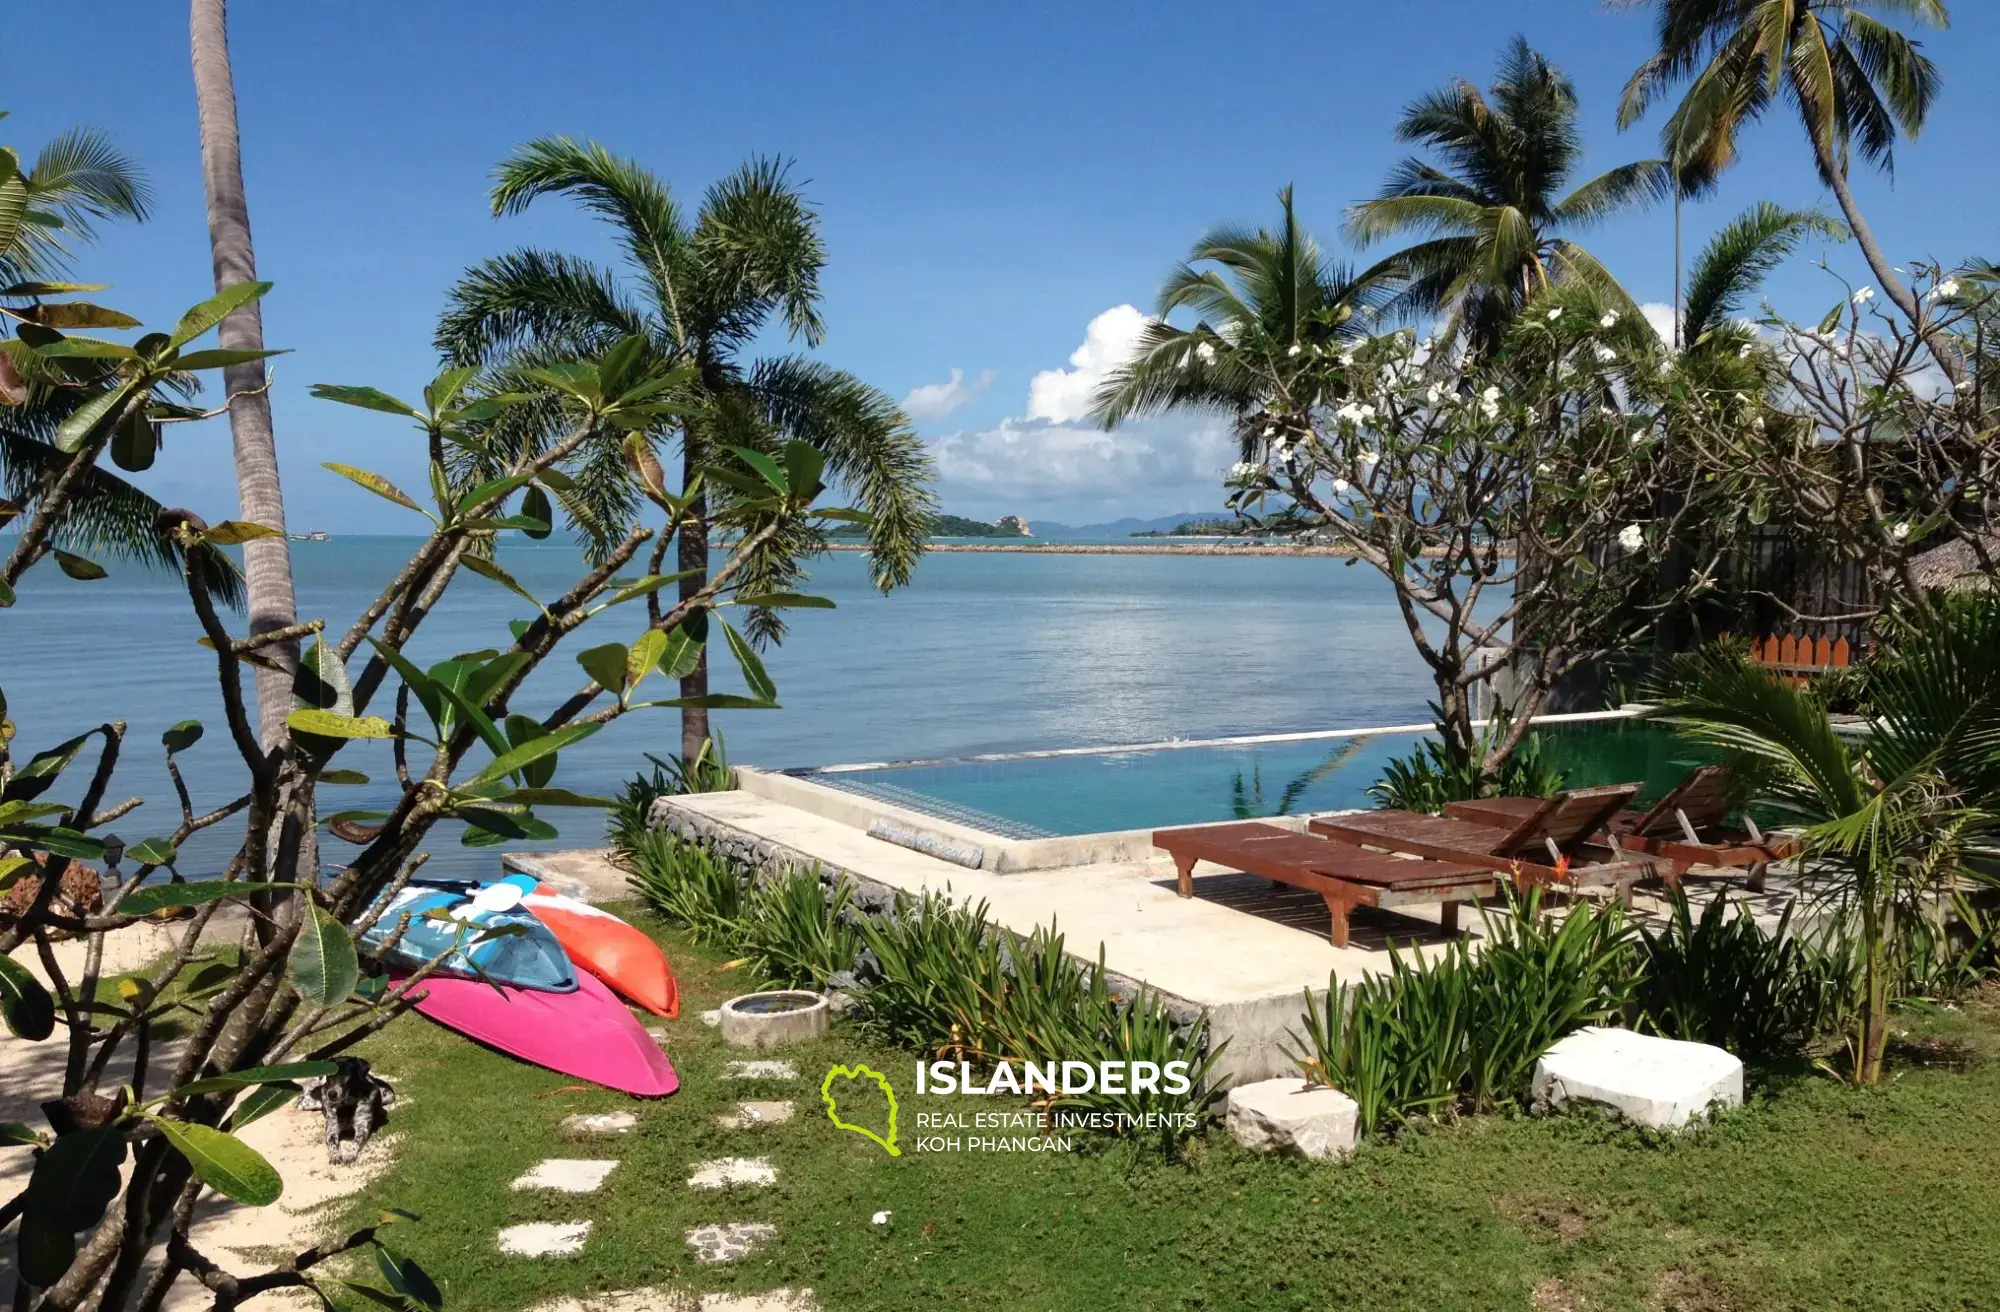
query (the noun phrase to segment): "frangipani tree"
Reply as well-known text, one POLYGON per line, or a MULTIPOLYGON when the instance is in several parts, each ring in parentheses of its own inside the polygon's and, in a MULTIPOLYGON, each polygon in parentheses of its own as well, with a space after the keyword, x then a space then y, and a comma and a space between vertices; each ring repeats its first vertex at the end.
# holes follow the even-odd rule
POLYGON ((1321 360, 1318 394, 1345 400, 1321 402, 1265 435, 1229 476, 1232 505, 1276 528, 1314 533, 1349 548, 1388 580, 1415 648, 1434 678, 1440 728, 1447 750, 1491 779, 1512 752, 1552 689, 1575 670, 1643 641, 1678 600, 1709 585, 1716 559, 1697 560, 1661 595, 1659 557, 1706 505, 1700 496, 1676 495, 1686 481, 1662 437, 1662 410, 1671 364, 1650 325, 1576 286, 1532 300, 1496 359, 1462 368, 1440 367, 1434 344, 1405 329, 1321 360), (1473 689, 1505 674, 1512 714, 1506 733, 1482 737, 1475 726, 1473 689))
MULTIPOLYGON (((371 387, 321 386, 323 398, 411 419, 431 457, 429 486, 413 495, 367 469, 329 468, 427 522, 419 547, 343 632, 318 619, 259 634, 232 633, 193 568, 185 570, 188 598, 215 664, 221 725, 242 763, 243 780, 226 790, 182 779, 173 757, 204 735, 199 720, 175 725, 162 738, 180 814, 148 825, 140 799, 111 800, 127 729, 111 707, 99 729, 29 754, 29 711, 0 712, 0 892, 31 876, 38 882, 25 908, 0 911, 0 1018, 18 1041, 62 1044, 62 1083, 45 1127, 0 1125, 0 1151, 35 1155, 27 1190, 0 1203, 0 1234, 12 1228, 22 1312, 158 1312, 179 1283, 198 1282, 220 1310, 287 1287, 384 1306, 438 1308, 437 1284, 390 1246, 393 1214, 260 1272, 231 1271, 202 1250, 192 1226, 204 1188, 256 1207, 279 1198, 282 1179, 235 1131, 299 1093, 298 1080, 332 1073, 332 1061, 410 1007, 448 951, 395 984, 365 966, 354 941, 424 865, 424 845, 440 821, 462 821, 468 845, 557 836, 548 813, 604 805, 555 782, 560 752, 627 714, 689 704, 671 692, 714 628, 740 662, 749 697, 706 698, 706 705, 775 706, 775 689, 747 640, 719 612, 829 603, 747 587, 758 552, 776 537, 856 513, 817 507, 826 459, 806 442, 732 453, 755 478, 707 516, 731 541, 691 594, 660 604, 679 576, 623 572, 688 520, 690 492, 660 495, 660 514, 631 515, 607 549, 556 596, 536 597, 503 568, 494 547, 506 534, 547 535, 551 498, 566 489, 591 446, 686 412, 687 374, 663 367, 634 340, 593 356, 521 372, 522 392, 481 393, 469 368, 440 375, 415 407, 371 387), (422 667, 407 652, 440 601, 469 574, 520 598, 519 616, 489 644, 422 667), (566 428, 536 450, 494 454, 501 470, 475 482, 455 477, 444 451, 481 451, 496 413, 531 403, 568 416, 566 428), (102 990, 103 938, 168 907, 193 910, 164 959, 102 990), (243 674, 283 641, 303 644, 281 741, 266 746, 243 674), (367 811, 320 805, 321 789, 372 783, 356 758, 369 743, 386 756, 388 805, 367 811), (577 651, 578 687, 553 705, 527 705, 522 685, 564 647, 577 651), (226 824, 241 825, 236 854, 219 870, 187 870, 186 840, 226 824), (69 903, 62 878, 71 859, 99 863, 119 878, 98 906, 69 903), (362 848, 344 867, 320 868, 318 825, 337 824, 362 848), (334 1258, 364 1247, 377 1251, 379 1279, 360 1278, 334 1258), (49 947, 65 937, 87 944, 82 972, 69 971, 49 947), (47 985, 7 955, 30 942, 40 948, 47 985), (166 1056, 154 1041, 169 1016, 185 1031, 166 1056), (152 832, 129 841, 110 829, 122 821, 152 832)), ((52 368, 79 356, 111 364, 79 409, 70 470, 88 469, 112 442, 133 441, 162 372, 220 366, 231 353, 183 349, 262 284, 242 284, 190 312, 176 329, 113 352, 51 329, 35 350, 52 368)), ((276 531, 175 509, 156 528, 180 559, 276 531)))

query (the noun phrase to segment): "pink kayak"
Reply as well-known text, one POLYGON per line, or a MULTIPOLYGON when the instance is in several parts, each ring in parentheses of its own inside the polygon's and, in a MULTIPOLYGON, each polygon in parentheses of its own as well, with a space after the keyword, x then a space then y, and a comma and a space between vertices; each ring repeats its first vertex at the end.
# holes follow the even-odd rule
POLYGON ((664 1053, 618 998, 594 976, 579 970, 575 992, 560 993, 495 986, 477 980, 432 976, 417 987, 428 995, 415 1004, 418 1011, 438 1023, 517 1058, 565 1074, 639 1096, 661 1096, 675 1092, 679 1079, 664 1053))

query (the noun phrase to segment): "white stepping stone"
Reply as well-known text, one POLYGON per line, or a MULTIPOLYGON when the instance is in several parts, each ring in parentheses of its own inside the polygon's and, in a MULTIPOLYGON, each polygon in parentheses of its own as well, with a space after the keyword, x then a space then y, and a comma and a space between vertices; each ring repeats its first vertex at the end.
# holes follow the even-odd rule
POLYGON ((792 1080, 797 1078, 796 1068, 791 1062, 775 1060, 740 1060, 729 1062, 725 1069, 724 1078, 736 1080, 792 1080))
POLYGON ((721 1009, 713 1009, 700 1012, 700 1020, 706 1027, 719 1027, 721 1022, 721 1009))
POLYGON ((565 1223, 536 1222, 506 1227, 498 1232, 499 1249, 505 1254, 535 1258, 570 1257, 581 1252, 592 1227, 591 1221, 565 1223))
POLYGON ((546 1159, 512 1182, 513 1190, 545 1189, 570 1194, 586 1194, 595 1192, 619 1163, 614 1160, 546 1159))
POLYGON ((697 1189, 717 1189, 740 1185, 765 1186, 775 1183, 777 1176, 775 1168, 768 1158, 724 1158, 698 1164, 687 1184, 697 1189))
POLYGON ((748 1255, 753 1249, 777 1236, 777 1226, 761 1222, 730 1222, 705 1225, 686 1232, 686 1243, 696 1251, 696 1262, 703 1264, 716 1264, 736 1261, 748 1255))
POLYGON ((665 1043, 667 1036, 667 1030, 662 1026, 657 1026, 653 1027, 649 1027, 646 1032, 656 1043, 665 1043))
POLYGON ((565 1117, 560 1125, 564 1132, 574 1135, 607 1136, 627 1134, 638 1125, 637 1115, 626 1110, 606 1113, 578 1114, 565 1117))
POLYGON ((720 1127, 729 1130, 741 1130, 788 1122, 795 1114, 794 1104, 788 1101, 753 1101, 738 1102, 735 1112, 718 1116, 715 1123, 720 1127))
POLYGON ((1282 1153, 1313 1159, 1352 1154, 1359 1140, 1359 1105, 1345 1094, 1329 1088, 1314 1087, 1296 1076, 1239 1085, 1228 1093, 1225 1122, 1236 1141, 1253 1151, 1282 1153))
POLYGON ((809 1289, 801 1290, 778 1289, 756 1294, 733 1294, 715 1293, 702 1296, 699 1306, 700 1312, 819 1312, 819 1306, 809 1289))
POLYGON ((1664 1129, 1684 1125, 1704 1115, 1711 1106, 1736 1107, 1743 1103, 1743 1062, 1719 1047, 1638 1034, 1628 1030, 1592 1027, 1580 1030, 1553 1045, 1537 1063, 1531 1089, 1535 1104, 1554 1109, 1592 1105, 1644 1126, 1664 1129))

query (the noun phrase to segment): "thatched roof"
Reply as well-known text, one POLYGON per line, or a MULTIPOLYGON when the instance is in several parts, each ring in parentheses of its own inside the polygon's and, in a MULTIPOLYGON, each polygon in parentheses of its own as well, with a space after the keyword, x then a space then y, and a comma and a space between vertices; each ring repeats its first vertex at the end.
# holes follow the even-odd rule
MULTIPOLYGON (((1971 543, 1955 537, 1949 542, 1918 554, 1910 562, 1915 581, 1925 589, 1967 591, 1992 587, 1992 579, 1981 571, 1978 555, 1971 543)), ((1988 557, 2000 562, 2000 537, 1988 536, 1984 543, 1988 557)))

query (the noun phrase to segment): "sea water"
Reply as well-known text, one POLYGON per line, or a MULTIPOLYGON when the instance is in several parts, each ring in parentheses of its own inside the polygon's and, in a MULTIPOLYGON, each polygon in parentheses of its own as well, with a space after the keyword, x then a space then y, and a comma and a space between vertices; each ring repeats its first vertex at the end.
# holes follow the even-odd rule
MULTIPOLYGON (((716 713, 732 761, 775 768, 1419 722, 1432 691, 1387 586, 1373 570, 1328 557, 934 553, 922 560, 912 585, 884 596, 871 585, 866 555, 840 551, 814 563, 806 589, 834 600, 836 610, 793 610, 783 645, 765 655, 782 709, 716 713)), ((0 682, 17 728, 16 760, 111 719, 127 722, 126 748, 112 796, 142 795, 147 804, 113 827, 128 842, 172 831, 179 817, 158 744, 162 730, 184 718, 203 721, 207 736, 179 758, 199 810, 223 804, 242 791, 244 776, 223 723, 212 653, 196 644, 201 631, 176 580, 114 561, 106 580, 74 582, 45 563, 24 580, 17 606, 0 613, 0 682)), ((340 634, 418 544, 416 538, 354 537, 291 546, 301 614, 340 634)), ((677 712, 635 712, 561 754, 557 783, 583 793, 609 794, 645 765, 643 754, 678 751, 677 712)), ((509 643, 506 623, 533 611, 499 584, 463 574, 410 648, 419 663, 509 643)), ((643 602, 607 609, 576 632, 515 699, 513 707, 541 715, 586 681, 573 652, 595 644, 631 641, 643 623, 643 602)), ((581 568, 573 546, 506 542, 499 560, 536 597, 556 597, 581 568)), ((384 745, 357 744, 339 762, 370 774, 371 785, 322 789, 322 811, 383 809, 393 796, 393 768, 384 745)), ((456 829, 438 832, 430 872, 462 877, 498 873, 492 849, 461 849, 456 829)), ((214 873, 241 837, 228 823, 188 844, 186 874, 214 873)), ((597 842, 602 819, 591 811, 549 810, 566 847, 597 842)), ((742 689, 732 661, 718 648, 715 690, 742 689)), ((54 796, 75 797, 90 751, 54 796)), ((657 674, 641 695, 673 695, 657 674)))

